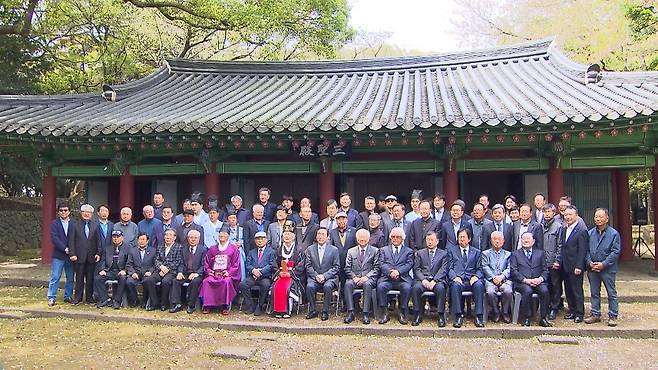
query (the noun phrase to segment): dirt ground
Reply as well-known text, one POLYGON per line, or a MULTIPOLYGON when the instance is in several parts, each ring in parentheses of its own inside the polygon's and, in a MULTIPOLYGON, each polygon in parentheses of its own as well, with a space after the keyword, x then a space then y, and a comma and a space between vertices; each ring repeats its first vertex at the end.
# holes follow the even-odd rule
POLYGON ((86 368, 258 368, 312 369, 321 368, 354 368, 358 369, 381 368, 523 368, 528 369, 565 368, 636 368, 643 369, 658 368, 657 358, 655 354, 656 340, 605 339, 580 338, 577 345, 543 344, 534 339, 468 339, 398 338, 369 336, 267 335, 251 332, 240 333, 209 329, 194 329, 120 323, 102 323, 80 320, 52 319, 29 319, 21 321, 0 320, 0 368, 65 368, 69 369, 86 368), (248 360, 223 359, 210 357, 211 352, 226 346, 243 346, 256 349, 255 355, 248 360))

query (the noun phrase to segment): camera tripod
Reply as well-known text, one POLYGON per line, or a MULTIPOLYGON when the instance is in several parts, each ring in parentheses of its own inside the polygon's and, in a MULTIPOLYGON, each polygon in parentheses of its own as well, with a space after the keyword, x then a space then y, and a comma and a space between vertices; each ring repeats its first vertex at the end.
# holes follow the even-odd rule
POLYGON ((642 258, 645 254, 649 254, 651 257, 655 258, 655 254, 654 253, 649 247, 645 240, 643 239, 642 234, 642 226, 645 226, 643 225, 638 225, 638 234, 633 247, 633 253, 639 257, 642 258), (646 249, 647 250, 642 250, 642 246, 643 244, 646 249))

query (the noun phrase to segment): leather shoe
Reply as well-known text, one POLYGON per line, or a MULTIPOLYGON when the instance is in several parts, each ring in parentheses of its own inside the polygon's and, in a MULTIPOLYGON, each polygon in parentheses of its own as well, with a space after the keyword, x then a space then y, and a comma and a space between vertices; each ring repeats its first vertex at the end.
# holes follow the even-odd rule
POLYGON ((322 312, 320 317, 321 319, 321 321, 327 321, 328 319, 328 313, 326 312, 322 312))
POLYGON ((583 317, 581 316, 576 316, 574 319, 574 323, 580 323, 584 321, 583 317))
POLYGON ((258 305, 254 311, 254 316, 261 316, 263 312, 262 311, 261 307, 259 306, 258 305))
POLYGON ((522 324, 522 326, 524 326, 529 327, 530 325, 530 320, 529 318, 525 318, 522 324))
POLYGON ((82 303, 82 300, 75 300, 73 301, 72 302, 73 305, 78 305, 82 303))
POLYGON ((72 303, 72 298, 70 297, 65 297, 63 300, 64 303, 72 303))
POLYGON ((495 313, 494 317, 493 318, 493 322, 497 323, 500 322, 501 317, 500 313, 495 313))
POLYGON ((354 321, 355 317, 353 311, 348 311, 348 313, 344 320, 344 323, 347 324, 348 324, 354 321))
POLYGON ((189 314, 193 314, 195 310, 195 306, 188 306, 187 311, 185 311, 189 314))
POLYGON ((171 313, 176 313, 182 310, 182 305, 180 304, 176 304, 168 311, 171 313))
POLYGON ((317 318, 318 316, 318 312, 316 311, 311 311, 313 312, 309 312, 306 316, 306 319, 310 319, 317 318))
POLYGON ((617 317, 609 317, 608 324, 609 327, 616 327, 618 324, 617 320, 618 321, 617 317))
POLYGON ((485 326, 482 318, 481 315, 477 315, 475 321, 475 326, 480 328, 485 326))
POLYGON ((119 309, 121 308, 121 304, 119 302, 115 301, 114 301, 112 306, 114 310, 115 309, 119 309))
POLYGON ((569 320, 575 319, 576 315, 572 313, 568 313, 564 315, 564 319, 569 320))
POLYGON ((53 307, 55 304, 55 299, 50 298, 49 300, 48 298, 48 305, 49 307, 53 307))
POLYGON ((507 324, 511 323, 512 321, 511 316, 510 318, 509 314, 505 313, 502 316, 503 322, 507 324))
POLYGON ((539 321, 539 325, 543 327, 550 327, 554 326, 545 318, 543 318, 539 321))
POLYGON ((112 305, 110 300, 105 300, 107 301, 99 302, 96 306, 97 308, 101 308, 112 305))
POLYGON ((461 327, 463 324, 463 319, 461 316, 461 315, 456 317, 454 322, 453 323, 453 327, 457 328, 461 328, 461 327))
POLYGON ((548 320, 552 320, 551 321, 556 319, 557 315, 557 311, 556 310, 552 310, 549 312, 548 319, 548 320))
POLYGON ((390 318, 387 310, 385 310, 383 317, 379 320, 379 324, 384 324, 390 321, 390 318))
POLYGON ((165 311, 167 310, 167 307, 163 305, 164 306, 160 306, 160 310, 164 312, 165 311))
POLYGON ((418 326, 421 322, 421 316, 420 314, 416 314, 414 319, 411 324, 413 326, 418 326))
POLYGON ((438 321, 437 323, 438 327, 442 327, 441 328, 446 326, 446 322, 445 317, 443 314, 439 314, 438 321))
POLYGON ((149 305, 146 307, 146 311, 152 311, 156 310, 156 307, 154 306, 149 305))
POLYGON ((398 322, 403 325, 407 325, 408 323, 407 319, 406 318, 406 314, 403 312, 401 312, 399 313, 398 322))
POLYGON ((370 324, 370 320, 369 315, 368 313, 364 313, 363 316, 362 323, 366 325, 370 324))
POLYGON ((600 316, 592 315, 584 319, 584 321, 586 324, 590 324, 597 323, 601 321, 601 317, 600 316))

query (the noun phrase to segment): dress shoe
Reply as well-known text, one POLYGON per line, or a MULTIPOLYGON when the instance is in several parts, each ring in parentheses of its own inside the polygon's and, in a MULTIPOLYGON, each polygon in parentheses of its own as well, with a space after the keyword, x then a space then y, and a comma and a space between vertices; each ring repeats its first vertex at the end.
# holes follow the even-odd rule
POLYGON ((484 323, 482 316, 483 315, 477 315, 475 321, 475 326, 480 328, 485 326, 484 323))
POLYGON ((399 313, 398 322, 403 325, 407 325, 408 323, 407 319, 406 318, 406 314, 405 312, 401 312, 399 313))
POLYGON ((572 313, 568 313, 564 315, 564 319, 569 320, 575 319, 576 315, 572 313))
POLYGON ((326 312, 322 312, 320 316, 322 322, 323 321, 327 321, 328 319, 328 313, 326 312))
POLYGON ((121 303, 120 303, 116 301, 114 301, 112 305, 113 309, 120 309, 121 307, 121 303))
POLYGON ((539 321, 539 325, 542 327, 550 327, 554 326, 545 318, 543 318, 539 321))
POLYGON ((65 297, 63 300, 64 303, 72 303, 72 298, 70 297, 65 297))
POLYGON ((111 304, 111 300, 105 300, 107 301, 99 302, 96 306, 97 308, 101 308, 112 305, 111 304))
POLYGON ((549 318, 547 319, 552 321, 556 319, 557 315, 557 310, 550 310, 548 317, 549 318))
POLYGON ((244 312, 247 314, 254 314, 255 310, 255 307, 252 305, 248 305, 245 310, 244 312))
POLYGON ((316 311, 311 311, 313 312, 309 312, 306 316, 306 319, 310 319, 317 318, 318 316, 318 312, 316 311))
POLYGON ((601 318, 600 316, 592 315, 584 319, 584 322, 587 324, 591 324, 601 322, 601 318))
POLYGON ((364 313, 363 316, 362 323, 366 325, 370 324, 370 320, 369 315, 368 313, 364 313))
POLYGON ((616 317, 609 317, 608 324, 609 327, 616 327, 618 323, 618 321, 616 317))
POLYGON ((183 306, 180 304, 176 304, 168 311, 171 313, 176 313, 182 310, 183 306))
POLYGON ((414 326, 418 326, 421 322, 422 321, 421 316, 420 314, 416 314, 413 321, 412 321, 411 325, 414 326))
POLYGON ((149 305, 146 307, 146 311, 152 311, 156 310, 156 307, 154 306, 149 305))
POLYGON ((163 305, 164 306, 160 306, 160 310, 164 312, 165 311, 167 310, 167 307, 163 305))
POLYGON ((438 327, 442 327, 441 328, 446 326, 446 322, 445 317, 443 314, 439 314, 438 320, 437 323, 438 327))
POLYGON ((354 321, 355 318, 354 313, 351 309, 350 311, 348 311, 347 315, 344 320, 344 323, 347 324, 348 324, 354 321))
POLYGON ((453 327, 457 328, 461 328, 463 324, 463 316, 462 318, 461 315, 456 317, 453 323, 453 327))
POLYGON ((525 318, 522 324, 522 326, 524 326, 529 327, 530 325, 530 318, 525 318))
POLYGON ((82 303, 82 300, 73 300, 72 303, 74 305, 78 305, 82 303))
POLYGON ((493 318, 493 322, 497 323, 500 322, 501 317, 500 313, 495 313, 493 318))
POLYGON ((48 305, 49 307, 53 307, 55 304, 55 299, 51 298, 49 298, 48 301, 48 305))
POLYGON ((502 316, 503 322, 507 324, 511 323, 512 321, 511 316, 510 318, 509 314, 505 313, 502 316))
POLYGON ((193 314, 195 310, 195 306, 190 306, 192 305, 188 306, 187 311, 185 311, 189 314, 193 314))
POLYGON ((254 316, 261 316, 263 314, 262 310, 260 306, 257 306, 255 310, 254 311, 254 316))
POLYGON ((97 303, 97 300, 93 298, 88 300, 87 299, 86 303, 92 305, 97 303))
POLYGON ((379 320, 379 324, 385 324, 390 321, 390 318, 387 310, 385 310, 383 317, 379 320))
POLYGON ((574 323, 580 323, 584 321, 583 317, 581 316, 576 316, 574 319, 574 323))

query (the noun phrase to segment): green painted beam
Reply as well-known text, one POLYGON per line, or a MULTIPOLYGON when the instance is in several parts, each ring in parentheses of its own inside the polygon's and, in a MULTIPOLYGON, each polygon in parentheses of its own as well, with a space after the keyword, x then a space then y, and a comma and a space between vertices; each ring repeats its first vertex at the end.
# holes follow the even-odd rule
POLYGON ((201 164, 189 163, 181 163, 177 164, 154 164, 134 165, 130 166, 130 174, 136 176, 174 175, 203 174, 206 172, 204 168, 201 164))
POLYGON ((562 169, 568 169, 619 168, 634 168, 651 167, 655 166, 655 160, 654 156, 648 155, 636 155, 632 156, 610 156, 588 157, 582 157, 562 158, 562 169))
POLYGON ((66 166, 54 167, 51 169, 52 175, 56 177, 75 178, 100 177, 119 176, 119 173, 115 171, 114 167, 107 165, 105 166, 102 165, 98 166, 66 166))
POLYGON ((534 171, 547 170, 549 167, 549 160, 546 158, 525 158, 521 159, 484 159, 456 160, 456 167, 458 171, 463 172, 501 171, 534 171))
POLYGON ((443 171, 443 161, 425 160, 420 161, 388 161, 384 162, 370 161, 354 161, 334 162, 332 168, 335 173, 386 173, 409 172, 418 172, 435 173, 443 171))
POLYGON ((216 171, 219 173, 228 174, 275 174, 279 173, 296 174, 307 174, 320 173, 320 162, 243 162, 237 163, 225 162, 223 163, 217 163, 216 171))

